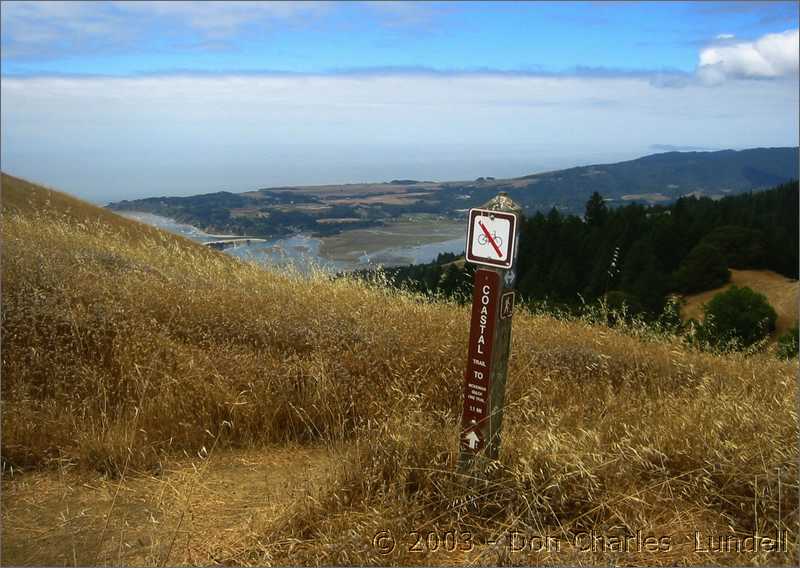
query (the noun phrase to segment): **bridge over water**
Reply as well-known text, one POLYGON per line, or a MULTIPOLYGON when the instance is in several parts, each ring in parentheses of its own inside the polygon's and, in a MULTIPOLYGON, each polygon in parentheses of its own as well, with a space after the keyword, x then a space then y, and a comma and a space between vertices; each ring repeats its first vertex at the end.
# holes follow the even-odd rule
POLYGON ((266 239, 258 238, 242 237, 240 238, 235 238, 210 241, 202 243, 205 246, 219 250, 220 250, 241 245, 248 245, 257 242, 266 242, 266 239))

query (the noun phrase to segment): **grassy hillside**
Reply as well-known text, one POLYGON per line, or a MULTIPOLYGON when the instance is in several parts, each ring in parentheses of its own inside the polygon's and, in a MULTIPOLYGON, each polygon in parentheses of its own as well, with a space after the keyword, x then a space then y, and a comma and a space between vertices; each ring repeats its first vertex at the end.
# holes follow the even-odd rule
POLYGON ((469 317, 466 308, 352 282, 271 273, 26 182, 2 175, 2 363, 3 555, 10 562, 26 560, 14 551, 29 541, 43 563, 104 562, 183 564, 483 564, 543 562, 565 564, 792 564, 797 552, 797 462, 796 365, 765 356, 712 356, 638 330, 620 331, 520 312, 515 315, 503 448, 482 486, 454 473, 469 317), (234 455, 245 455, 265 485, 278 479, 302 492, 249 515, 241 496, 255 494, 253 475, 234 477, 211 499, 208 487, 234 455), (695 549, 693 537, 775 533, 778 528, 793 531, 789 552, 712 552, 695 549), (585 530, 607 539, 636 534, 668 539, 669 547, 655 552, 574 546, 585 530), (510 532, 552 536, 560 549, 514 551, 485 543, 510 532), (72 472, 83 476, 49 504, 78 503, 63 517, 30 514, 50 509, 34 497, 72 472), (415 550, 414 532, 468 532, 473 546, 415 550), (100 490, 110 504, 88 533, 69 532, 79 511, 100 490), (324 473, 275 466, 270 456, 302 460, 314 448, 331 455, 324 473), (374 537, 390 530, 398 545, 387 553, 374 537), (133 502, 129 517, 116 518, 111 514, 120 503, 133 502), (176 463, 196 468, 195 474, 175 475, 176 463), (126 539, 148 525, 148 537, 126 539), (213 501, 227 516, 209 514, 213 501), (42 547, 55 534, 60 546, 42 547))
POLYGON ((790 279, 771 271, 761 270, 741 270, 731 269, 731 279, 729 283, 716 289, 685 297, 686 302, 682 309, 682 317, 703 320, 703 306, 717 294, 726 290, 731 286, 748 287, 766 296, 768 301, 777 313, 776 329, 772 335, 777 337, 784 333, 797 323, 799 316, 798 298, 800 298, 800 283, 796 280, 790 279))

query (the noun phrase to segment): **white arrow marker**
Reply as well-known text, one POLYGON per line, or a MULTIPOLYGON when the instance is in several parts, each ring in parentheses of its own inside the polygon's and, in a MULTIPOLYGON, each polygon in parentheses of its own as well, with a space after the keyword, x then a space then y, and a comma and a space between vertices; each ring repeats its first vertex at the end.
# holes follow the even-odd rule
POLYGON ((464 437, 467 442, 468 448, 473 449, 477 448, 479 438, 474 431, 471 431, 464 437))

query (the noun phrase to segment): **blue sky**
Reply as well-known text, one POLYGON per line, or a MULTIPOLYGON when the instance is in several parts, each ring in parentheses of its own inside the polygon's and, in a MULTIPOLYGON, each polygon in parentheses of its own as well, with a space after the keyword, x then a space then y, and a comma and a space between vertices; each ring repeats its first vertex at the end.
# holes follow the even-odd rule
POLYGON ((387 2, 214 2, 2 2, 2 168, 98 201, 153 194, 188 194, 221 189, 242 190, 273 185, 382 180, 397 177, 467 179, 481 175, 511 176, 578 164, 631 158, 667 147, 733 148, 798 144, 798 5, 794 2, 585 2, 581 3, 387 2))

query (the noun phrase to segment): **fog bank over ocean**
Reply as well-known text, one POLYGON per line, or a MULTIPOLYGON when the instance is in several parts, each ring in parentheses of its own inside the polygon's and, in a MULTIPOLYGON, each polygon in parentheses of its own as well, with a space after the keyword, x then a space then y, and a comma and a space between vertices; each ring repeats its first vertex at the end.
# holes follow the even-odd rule
POLYGON ((506 148, 508 155, 501 155, 497 148, 454 148, 450 151, 442 148, 385 148, 380 156, 368 156, 367 151, 375 152, 375 148, 358 147, 325 149, 293 147, 266 147, 249 158, 248 153, 231 156, 208 156, 205 160, 186 156, 176 157, 175 161, 154 160, 144 166, 137 158, 122 154, 115 160, 85 161, 61 154, 50 155, 46 165, 37 161, 29 163, 25 156, 17 156, 13 148, 9 148, 2 162, 11 164, 7 171, 17 176, 51 185, 100 205, 119 200, 163 196, 186 196, 219 191, 243 192, 266 187, 381 182, 397 179, 444 181, 467 181, 483 176, 501 178, 514 177, 594 163, 609 163, 638 157, 648 152, 598 152, 568 153, 553 155, 542 149, 506 148), (92 168, 92 177, 86 176, 84 168, 92 168), (306 168, 297 168, 297 163, 306 163, 306 168))
POLYGON ((796 78, 777 78, 770 81, 733 79, 715 86, 684 75, 558 75, 492 74, 432 75, 395 72, 371 75, 71 77, 4 77, 2 83, 2 160, 4 170, 98 202, 158 195, 186 195, 223 190, 244 191, 269 186, 387 181, 393 179, 467 180, 482 176, 511 177, 581 165, 616 162, 656 152, 655 148, 744 148, 797 145, 798 97, 796 78))

